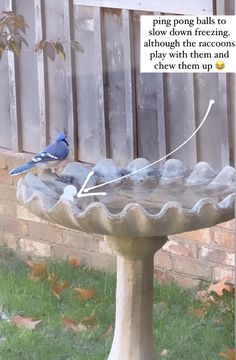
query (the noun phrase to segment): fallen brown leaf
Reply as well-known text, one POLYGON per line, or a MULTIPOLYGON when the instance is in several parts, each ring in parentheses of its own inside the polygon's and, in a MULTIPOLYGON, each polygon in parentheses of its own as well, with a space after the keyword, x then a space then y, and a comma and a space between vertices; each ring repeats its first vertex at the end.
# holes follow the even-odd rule
POLYGON ((26 263, 31 269, 31 273, 30 271, 29 276, 31 279, 39 279, 46 278, 47 276, 47 264, 44 262, 34 262, 31 257, 28 256, 26 263))
POLYGON ((56 298, 57 296, 58 301, 60 299, 60 295, 62 291, 70 286, 68 282, 64 281, 66 282, 60 283, 62 284, 57 284, 55 283, 52 287, 52 293, 53 293, 56 298))
POLYGON ((76 267, 80 266, 80 260, 74 257, 69 257, 68 262, 72 267, 76 267))
POLYGON ((215 303, 215 300, 213 296, 209 295, 207 291, 205 290, 200 290, 202 291, 197 291, 196 296, 195 294, 195 298, 201 302, 202 303, 207 305, 208 306, 212 304, 213 303, 215 303))
POLYGON ((235 351, 233 349, 229 349, 225 352, 221 352, 218 354, 222 357, 226 358, 228 360, 235 360, 235 351))
POLYGON ((92 329, 95 325, 95 316, 96 314, 94 309, 90 316, 88 316, 84 317, 81 321, 81 325, 82 324, 86 325, 87 328, 92 329))
POLYGON ((52 286, 56 283, 57 279, 57 275, 56 277, 55 273, 51 273, 50 275, 49 273, 48 280, 50 282, 52 286))
POLYGON ((204 308, 195 308, 189 307, 188 310, 189 313, 199 318, 203 317, 205 315, 206 311, 207 310, 203 307, 204 308))
POLYGON ((42 322, 42 319, 35 321, 30 318, 23 317, 19 315, 20 316, 15 316, 12 320, 12 321, 16 326, 26 328, 32 330, 34 330, 37 325, 42 322))
POLYGON ((110 325, 103 335, 104 337, 108 337, 112 335, 113 333, 113 329, 112 325, 110 325))
POLYGON ((96 296, 96 289, 91 289, 79 288, 74 288, 75 292, 77 292, 78 296, 78 298, 85 300, 87 300, 92 298, 96 296))
POLYGON ((78 323, 73 320, 66 317, 63 317, 63 320, 64 328, 68 330, 72 330, 78 332, 82 332, 88 330, 88 329, 85 324, 78 323))
POLYGON ((234 289, 232 285, 230 285, 226 284, 227 280, 228 279, 224 279, 214 284, 212 282, 207 291, 209 293, 214 292, 220 297, 222 297, 224 292, 224 290, 231 293, 235 290, 234 289))

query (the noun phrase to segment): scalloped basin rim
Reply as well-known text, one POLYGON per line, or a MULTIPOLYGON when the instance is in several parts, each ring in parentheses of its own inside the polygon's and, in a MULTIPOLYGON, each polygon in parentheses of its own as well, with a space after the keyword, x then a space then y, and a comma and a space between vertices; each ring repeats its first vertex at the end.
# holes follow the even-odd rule
POLYGON ((110 219, 119 219, 126 216, 129 211, 135 208, 141 212, 148 218, 153 220, 162 218, 168 209, 173 208, 184 215, 193 215, 200 212, 203 206, 209 205, 217 211, 217 210, 223 213, 229 211, 229 209, 226 209, 219 206, 222 202, 228 199, 229 206, 232 207, 234 202, 234 194, 228 195, 225 199, 218 203, 210 198, 205 198, 201 199, 190 209, 184 209, 178 202, 174 201, 170 201, 163 205, 161 209, 158 213, 154 214, 150 214, 143 206, 137 203, 132 203, 132 202, 125 206, 123 210, 118 213, 111 213, 103 203, 94 201, 89 204, 85 210, 82 210, 76 207, 74 203, 66 199, 59 200, 53 207, 48 207, 43 200, 44 196, 46 198, 48 197, 39 192, 34 192, 31 196, 26 199, 21 196, 25 185, 20 183, 24 180, 20 179, 17 185, 18 190, 17 194, 21 202, 26 205, 31 203, 36 197, 40 202, 42 206, 41 210, 44 209, 47 214, 51 213, 60 206, 63 205, 68 208, 78 218, 83 218, 88 215, 92 208, 98 208, 102 210, 110 219))
MULTIPOLYGON (((49 221, 60 224, 65 227, 90 233, 122 237, 130 236, 133 237, 156 237, 179 233, 209 227, 221 222, 228 221, 234 217, 234 193, 230 192, 226 193, 222 192, 222 197, 217 199, 209 196, 202 196, 199 201, 199 197, 191 207, 184 206, 178 201, 169 201, 167 197, 165 202, 161 203, 158 198, 151 203, 152 207, 145 207, 145 203, 139 203, 135 202, 135 198, 130 198, 129 202, 119 207, 108 207, 107 204, 101 201, 93 201, 89 203, 89 198, 81 200, 77 199, 73 202, 67 199, 58 200, 61 194, 55 191, 54 182, 51 188, 46 181, 30 173, 25 177, 20 179, 17 185, 17 195, 20 202, 27 206, 34 214, 49 221)), ((116 201, 118 195, 114 194, 114 200, 116 201)))
MULTIPOLYGON (((82 210, 78 208, 70 201, 66 199, 59 200, 53 207, 47 207, 44 201, 43 202, 43 197, 48 197, 45 195, 42 196, 40 192, 35 192, 26 200, 25 198, 23 201, 25 205, 33 201, 37 197, 40 201, 41 199, 42 207, 46 210, 47 214, 53 212, 56 208, 62 204, 64 204, 69 207, 71 211, 79 217, 85 217, 89 213, 90 209, 95 207, 100 208, 106 213, 108 217, 113 218, 119 218, 125 216, 129 210, 132 210, 133 208, 137 208, 148 217, 151 219, 159 218, 170 208, 174 208, 180 212, 186 215, 190 215, 200 211, 201 207, 206 205, 210 205, 216 209, 218 209, 223 212, 227 210, 218 206, 221 203, 218 203, 214 200, 210 198, 205 198, 201 199, 190 209, 184 209, 181 204, 175 201, 169 201, 160 208, 162 209, 155 214, 150 214, 143 206, 137 203, 132 202, 125 206, 123 210, 118 213, 112 213, 107 209, 106 205, 98 201, 94 201, 89 204, 85 210, 82 210)), ((221 202, 228 198, 233 205, 234 198, 234 194, 230 194, 223 200, 221 202)), ((19 187, 22 186, 21 182, 24 179, 20 179, 18 183, 19 187)), ((23 200, 20 198, 21 202, 23 200)))

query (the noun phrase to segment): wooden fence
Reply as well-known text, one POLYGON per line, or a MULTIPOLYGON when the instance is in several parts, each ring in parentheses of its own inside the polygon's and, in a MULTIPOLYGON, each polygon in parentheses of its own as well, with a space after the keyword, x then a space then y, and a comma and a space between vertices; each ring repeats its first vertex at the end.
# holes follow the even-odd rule
POLYGON ((215 99, 216 102, 206 122, 194 139, 174 155, 190 167, 198 161, 208 161, 216 170, 233 161, 233 120, 235 116, 235 81, 234 74, 141 74, 139 70, 139 27, 141 14, 225 14, 235 14, 233 0, 164 1, 152 0, 52 0, 48 1, 34 0, 0 0, 0 10, 14 10, 24 16, 29 25, 26 36, 31 48, 37 42, 44 38, 55 40, 74 39, 80 42, 85 52, 76 53, 65 42, 66 60, 58 58, 53 62, 45 58, 42 53, 24 51, 17 60, 12 53, 4 54, 0 64, 0 102, 1 116, 0 147, 8 148, 14 151, 36 152, 50 141, 57 131, 67 131, 71 146, 71 158, 86 162, 93 163, 104 157, 111 157, 121 165, 125 165, 135 157, 144 157, 152 161, 157 159, 176 147, 190 135, 201 121, 207 108, 209 99, 215 99))

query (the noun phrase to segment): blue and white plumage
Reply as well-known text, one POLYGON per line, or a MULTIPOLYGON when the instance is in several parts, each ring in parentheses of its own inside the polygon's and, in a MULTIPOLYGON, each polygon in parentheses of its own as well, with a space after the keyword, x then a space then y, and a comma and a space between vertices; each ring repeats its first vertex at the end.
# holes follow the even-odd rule
POLYGON ((66 139, 66 137, 64 133, 63 132, 58 134, 54 141, 54 142, 49 145, 42 151, 37 154, 28 162, 14 169, 9 172, 10 175, 13 176, 23 173, 32 168, 36 166, 53 167, 54 167, 68 156, 69 152, 69 145, 66 139))

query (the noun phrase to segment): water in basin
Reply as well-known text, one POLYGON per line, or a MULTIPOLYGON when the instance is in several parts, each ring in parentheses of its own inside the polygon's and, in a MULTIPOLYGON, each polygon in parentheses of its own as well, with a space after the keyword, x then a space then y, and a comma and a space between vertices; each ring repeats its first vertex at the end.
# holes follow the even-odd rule
POLYGON ((143 206, 150 214, 156 214, 162 207, 167 202, 175 201, 181 204, 184 209, 191 209, 201 198, 210 198, 218 202, 220 201, 229 194, 233 192, 233 188, 229 186, 217 185, 212 186, 202 185, 187 186, 184 182, 174 182, 162 184, 151 181, 136 184, 124 183, 114 186, 104 186, 102 190, 107 192, 107 196, 103 196, 99 197, 99 201, 105 204, 111 213, 118 213, 123 210, 125 206, 131 203, 137 203, 143 206))

